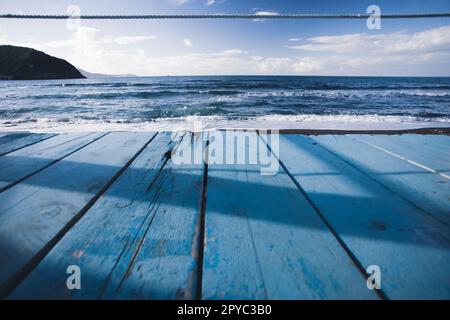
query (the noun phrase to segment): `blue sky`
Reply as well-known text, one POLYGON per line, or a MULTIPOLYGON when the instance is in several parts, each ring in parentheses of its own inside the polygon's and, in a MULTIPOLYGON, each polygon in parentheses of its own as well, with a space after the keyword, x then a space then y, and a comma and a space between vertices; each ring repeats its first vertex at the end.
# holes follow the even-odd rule
MULTIPOLYGON (((78 27, 68 27, 65 21, 34 21, 0 20, 0 43, 30 46, 65 59, 87 71, 107 73, 132 73, 140 75, 270 74, 362 75, 450 76, 450 18, 431 19, 383 20, 381 30, 368 30, 365 20, 239 20, 91 21, 82 21, 78 27)), ((312 1, 194 0, 130 0, 126 1, 44 0, 39 1, 11 0, 2 0, 0 12, 5 13, 48 13, 65 14, 70 5, 77 5, 83 14, 204 13, 251 13, 262 12, 285 13, 365 13, 368 6, 372 4, 379 5, 383 13, 450 12, 450 0, 327 1, 319 0, 312 1)))

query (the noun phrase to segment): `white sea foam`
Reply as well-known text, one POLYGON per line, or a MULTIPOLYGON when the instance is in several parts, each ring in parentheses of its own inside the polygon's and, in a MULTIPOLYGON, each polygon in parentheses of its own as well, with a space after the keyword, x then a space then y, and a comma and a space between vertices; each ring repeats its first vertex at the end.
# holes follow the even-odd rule
POLYGON ((360 90, 338 89, 336 90, 307 90, 289 91, 279 90, 262 92, 254 91, 245 92, 234 96, 232 95, 223 97, 223 100, 228 99, 232 99, 236 100, 246 98, 252 98, 287 97, 285 98, 294 97, 319 97, 324 98, 349 97, 362 98, 370 96, 383 97, 417 96, 432 97, 450 97, 450 90, 380 90, 360 90))
POLYGON ((204 130, 221 129, 325 129, 348 130, 396 130, 418 128, 443 127, 450 127, 450 118, 422 119, 410 116, 357 115, 326 115, 304 114, 302 115, 270 115, 238 120, 233 120, 220 116, 190 116, 174 118, 161 118, 151 121, 117 119, 105 121, 95 120, 75 120, 67 119, 63 122, 57 119, 47 118, 40 118, 16 120, 0 121, 0 131, 62 132, 112 131, 161 131, 196 130, 200 124, 204 130))
POLYGON ((206 129, 223 128, 323 129, 393 129, 450 126, 450 80, 446 78, 393 78, 263 77, 192 77, 150 78, 115 78, 94 80, 2 82, 0 86, 0 112, 0 130, 64 131, 119 130, 172 130, 189 129, 200 120, 206 129))

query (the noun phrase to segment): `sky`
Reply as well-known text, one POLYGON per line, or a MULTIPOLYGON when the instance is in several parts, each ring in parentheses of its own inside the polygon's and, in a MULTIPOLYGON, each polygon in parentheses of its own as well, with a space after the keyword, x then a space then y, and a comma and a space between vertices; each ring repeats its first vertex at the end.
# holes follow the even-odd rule
MULTIPOLYGON (((48 21, 38 20, 0 20, 0 44, 28 46, 67 60, 76 66, 90 72, 113 74, 162 75, 298 75, 405 76, 450 76, 450 18, 381 20, 381 29, 369 29, 365 20, 217 20, 129 20, 91 21, 83 20, 78 24, 61 20, 48 21)), ((81 14, 151 14, 234 13, 365 13, 369 5, 378 5, 382 13, 450 12, 450 0, 369 0, 326 1, 322 0, 273 1, 263 0, 129 0, 125 1, 87 0, 1 0, 0 13, 49 14, 65 14, 78 7, 81 14)))

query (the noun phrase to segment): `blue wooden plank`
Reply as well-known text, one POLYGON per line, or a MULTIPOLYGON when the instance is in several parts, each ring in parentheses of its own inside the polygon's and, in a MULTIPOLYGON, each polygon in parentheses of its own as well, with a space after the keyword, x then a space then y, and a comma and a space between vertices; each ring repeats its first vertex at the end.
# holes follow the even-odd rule
POLYGON ((371 265, 378 265, 381 270, 381 287, 387 297, 399 299, 419 298, 424 299, 450 299, 450 276, 447 269, 450 264, 450 249, 449 228, 426 215, 419 209, 379 184, 360 170, 326 150, 318 143, 304 136, 290 135, 281 137, 280 142, 280 158, 289 172, 298 183, 362 266, 366 268, 371 265))
POLYGON ((122 298, 126 299, 159 298, 193 298, 196 287, 197 249, 198 235, 197 230, 200 211, 203 175, 203 165, 176 165, 165 156, 173 148, 190 148, 192 141, 197 149, 202 146, 202 141, 197 138, 191 141, 190 135, 185 137, 181 145, 176 141, 171 141, 170 133, 159 133, 156 137, 87 213, 65 236, 17 289, 12 293, 11 298, 62 298, 71 299, 122 298), (66 267, 73 264, 78 265, 82 272, 82 290, 68 291, 66 285, 66 267))
POLYGON ((132 158, 156 134, 152 133, 118 133, 109 134, 0 194, 0 266, 0 293, 5 294, 29 271, 66 231, 74 223, 84 214, 83 208, 90 205, 102 191, 132 158))
POLYGON ((450 143, 450 136, 442 134, 439 135, 435 134, 431 135, 425 134, 402 134, 400 135, 395 135, 395 140, 400 142, 407 143, 411 143, 420 148, 424 148, 422 147, 434 149, 440 150, 438 149, 444 148, 449 153, 448 147, 450 143))
MULTIPOLYGON (((364 172, 391 191, 401 196, 422 209, 429 215, 450 226, 450 180, 437 174, 432 173, 421 167, 393 156, 363 142, 363 140, 368 140, 370 136, 359 136, 355 139, 351 136, 331 136, 325 135, 311 138, 364 172)), ((379 141, 395 139, 395 136, 382 136, 379 141)), ((433 154, 427 155, 431 158, 433 154)))
MULTIPOLYGON (((202 192, 204 172, 204 163, 176 164, 170 160, 163 169, 152 187, 151 191, 153 206, 151 214, 137 235, 140 241, 136 243, 138 250, 133 261, 131 251, 124 254, 118 270, 127 271, 123 275, 123 282, 109 286, 105 293, 105 298, 138 299, 191 299, 195 298, 198 281, 198 250, 203 244, 199 242, 199 231, 202 200, 202 192)), ((206 141, 202 134, 188 135, 177 148, 183 152, 191 149, 195 155, 200 155, 204 149, 206 141)))
MULTIPOLYGON (((205 245, 202 287, 203 299, 331 299, 350 298, 359 299, 377 299, 376 293, 367 289, 366 280, 330 231, 293 182, 282 170, 275 175, 261 175, 259 164, 252 164, 248 161, 244 164, 220 164, 210 163, 208 167, 207 200, 205 219, 205 245)), ((227 138, 225 144, 227 152, 232 151, 235 145, 234 139, 243 141, 245 136, 249 137, 246 143, 238 143, 240 155, 254 153, 258 141, 262 147, 259 152, 268 150, 254 132, 236 132, 227 138)), ((215 148, 211 139, 210 145, 211 151, 215 148)), ((214 153, 223 151, 218 146, 214 153)), ((237 163, 237 152, 234 157, 237 163)))
POLYGON ((9 143, 17 139, 22 138, 28 136, 32 134, 31 132, 19 132, 17 133, 2 133, 0 136, 0 145, 4 144, 9 143))
POLYGON ((392 154, 396 155, 424 167, 424 166, 443 174, 444 177, 450 178, 450 137, 436 135, 393 135, 389 136, 383 135, 355 135, 351 136, 358 139, 361 141, 392 154), (439 138, 441 137, 445 137, 446 139, 439 138))
POLYGON ((0 138, 0 140, 4 143, 0 143, 0 157, 6 154, 22 148, 55 136, 57 134, 48 134, 44 133, 40 134, 30 134, 24 133, 20 134, 9 135, 5 137, 0 138))
POLYGON ((106 134, 104 133, 77 133, 73 134, 61 134, 36 144, 31 145, 10 153, 0 158, 0 192, 1 192, 23 179, 48 166, 64 157, 91 142, 106 134))
POLYGON ((368 137, 370 138, 378 136, 382 139, 378 140, 383 142, 385 137, 389 137, 391 138, 389 142, 391 145, 404 147, 408 145, 413 148, 419 150, 411 150, 414 151, 420 151, 420 149, 425 149, 428 151, 438 153, 435 155, 439 155, 439 153, 444 153, 450 156, 449 144, 450 146, 450 136, 442 134, 402 134, 390 135, 354 134, 353 137, 368 137))

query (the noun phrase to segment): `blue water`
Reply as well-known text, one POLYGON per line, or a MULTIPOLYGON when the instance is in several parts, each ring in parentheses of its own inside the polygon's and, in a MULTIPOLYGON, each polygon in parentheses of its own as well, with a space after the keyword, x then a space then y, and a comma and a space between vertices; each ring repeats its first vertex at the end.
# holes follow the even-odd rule
POLYGON ((289 121, 290 117, 306 115, 310 119, 326 116, 330 119, 346 116, 348 120, 354 116, 358 119, 379 117, 413 121, 438 121, 444 123, 450 122, 450 78, 336 77, 226 76, 228 77, 213 76, 209 77, 154 77, 37 81, 0 81, 0 125, 7 126, 37 122, 43 120, 62 124, 83 122, 134 123, 156 121, 162 119, 182 119, 187 116, 216 117, 227 120, 255 120, 269 116, 289 121))

